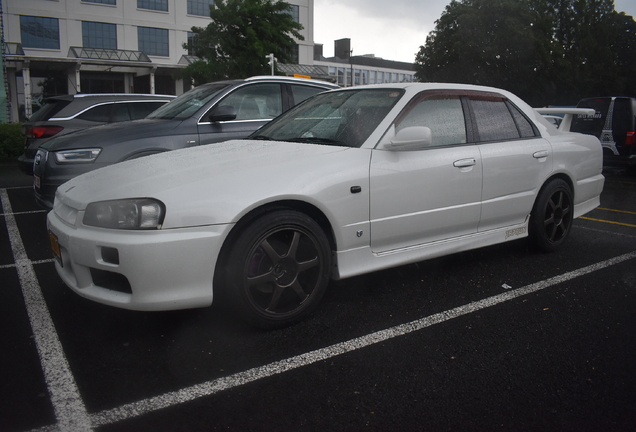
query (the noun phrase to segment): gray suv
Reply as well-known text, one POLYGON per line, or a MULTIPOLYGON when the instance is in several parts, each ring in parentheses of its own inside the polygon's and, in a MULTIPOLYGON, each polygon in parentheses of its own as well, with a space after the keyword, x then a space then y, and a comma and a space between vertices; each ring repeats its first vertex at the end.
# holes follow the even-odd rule
POLYGON ((162 152, 246 137, 278 115, 315 94, 337 88, 335 84, 309 79, 268 76, 203 84, 185 93, 152 113, 144 119, 100 126, 51 139, 42 145, 37 153, 34 164, 34 189, 36 201, 44 207, 52 208, 56 189, 62 184, 76 176, 112 164, 162 152))
POLYGON ((25 138, 25 146, 24 153, 18 159, 20 168, 27 174, 31 175, 33 171, 33 163, 38 147, 52 137, 98 125, 144 118, 153 111, 176 97, 171 95, 123 94, 76 94, 51 97, 45 99, 42 106, 23 125, 22 131, 25 138))

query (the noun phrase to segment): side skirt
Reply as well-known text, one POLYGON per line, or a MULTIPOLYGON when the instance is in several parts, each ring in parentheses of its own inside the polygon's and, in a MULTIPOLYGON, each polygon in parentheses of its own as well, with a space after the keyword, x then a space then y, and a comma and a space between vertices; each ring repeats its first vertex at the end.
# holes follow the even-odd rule
POLYGON ((336 252, 335 257, 335 264, 332 274, 332 278, 337 280, 398 266, 435 258, 461 252, 523 238, 528 236, 528 228, 529 216, 524 223, 481 233, 477 233, 455 238, 438 241, 430 243, 376 253, 372 251, 370 247, 366 247, 336 252))

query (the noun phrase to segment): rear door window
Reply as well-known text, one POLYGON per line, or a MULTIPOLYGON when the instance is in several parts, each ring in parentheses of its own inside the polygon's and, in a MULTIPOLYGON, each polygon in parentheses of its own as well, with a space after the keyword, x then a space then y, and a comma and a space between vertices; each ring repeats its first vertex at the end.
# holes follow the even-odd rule
POLYGON ((136 102, 126 103, 129 110, 129 116, 131 120, 140 119, 144 118, 152 112, 160 107, 165 104, 165 102, 157 101, 153 101, 151 102, 136 102))
POLYGON ((144 118, 164 104, 164 102, 155 101, 151 102, 136 102, 116 103, 115 108, 113 112, 111 122, 117 122, 140 119, 144 118))
POLYGON ((111 117, 111 112, 113 108, 114 103, 109 103, 96 106, 89 109, 77 116, 77 118, 83 120, 96 122, 105 123, 109 122, 111 117))
POLYGON ((291 84, 292 98, 293 96, 292 106, 296 105, 314 95, 322 92, 326 91, 326 89, 305 85, 291 84))
POLYGON ((520 133, 512 116, 504 100, 500 98, 486 98, 482 99, 472 99, 471 102, 478 134, 480 141, 494 141, 516 139, 521 137, 520 133))

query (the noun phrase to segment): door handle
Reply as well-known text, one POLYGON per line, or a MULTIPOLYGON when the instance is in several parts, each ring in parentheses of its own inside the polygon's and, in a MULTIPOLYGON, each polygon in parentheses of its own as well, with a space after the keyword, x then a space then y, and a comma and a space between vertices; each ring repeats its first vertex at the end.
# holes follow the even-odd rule
POLYGON ((544 151, 538 151, 533 154, 533 157, 537 159, 548 157, 549 153, 547 150, 542 150, 544 151))
POLYGON ((473 166, 476 164, 476 160, 473 158, 469 158, 471 159, 464 159, 456 161, 453 164, 454 167, 458 167, 459 168, 473 166))

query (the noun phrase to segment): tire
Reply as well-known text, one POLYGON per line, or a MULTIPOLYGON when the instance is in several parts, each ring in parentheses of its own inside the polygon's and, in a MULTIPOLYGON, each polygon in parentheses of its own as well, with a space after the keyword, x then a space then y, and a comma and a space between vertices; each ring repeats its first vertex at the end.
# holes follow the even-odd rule
POLYGON ((290 210, 277 210, 263 215, 248 225, 234 239, 226 261, 224 280, 224 293, 231 305, 242 318, 250 324, 259 328, 272 329, 285 327, 297 322, 312 312, 322 298, 329 282, 331 267, 331 250, 324 232, 316 222, 305 214, 290 210))
POLYGON ((573 195, 569 186, 564 180, 558 179, 553 179, 541 189, 531 213, 529 228, 529 233, 532 243, 544 252, 552 252, 558 249, 565 241, 569 235, 572 225, 574 208, 573 207, 573 195))

